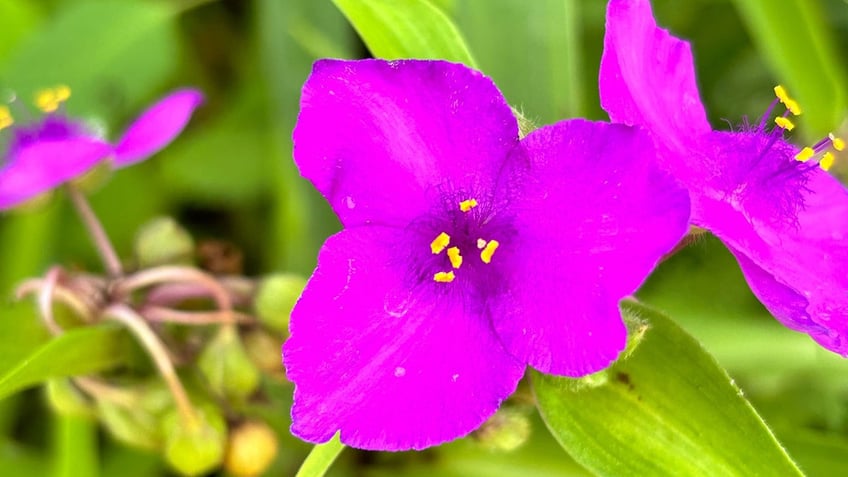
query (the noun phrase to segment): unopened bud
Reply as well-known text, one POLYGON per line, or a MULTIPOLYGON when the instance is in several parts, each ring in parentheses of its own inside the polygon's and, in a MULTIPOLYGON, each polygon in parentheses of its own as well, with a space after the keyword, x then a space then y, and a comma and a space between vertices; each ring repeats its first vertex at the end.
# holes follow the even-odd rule
POLYGON ((99 418, 109 433, 118 440, 130 446, 143 449, 154 450, 159 449, 162 444, 160 421, 163 414, 173 406, 173 400, 168 390, 160 380, 157 379, 131 389, 120 389, 120 396, 102 396, 96 400, 96 407, 99 418))
POLYGON ((527 415, 519 409, 506 407, 500 409, 475 432, 474 436, 481 445, 492 450, 507 451, 515 450, 527 441, 531 432, 531 426, 527 415))
POLYGON ((211 341, 207 344, 199 358, 198 365, 213 391, 219 395, 238 402, 242 401, 257 389, 260 379, 260 374, 248 356, 239 338, 238 332, 234 326, 225 325, 221 327, 219 331, 211 341))
POLYGON ((142 268, 166 264, 190 264, 194 253, 194 242, 190 234, 173 219, 169 217, 157 217, 146 223, 138 232, 135 239, 134 250, 138 266, 142 268))
POLYGON ((48 402, 51 408, 59 414, 69 416, 94 416, 94 409, 92 405, 78 389, 66 378, 55 378, 46 381, 45 391, 48 402))
POLYGON ((282 339, 262 329, 255 329, 246 332, 243 336, 243 341, 244 347, 250 359, 265 376, 276 377, 285 377, 285 372, 281 358, 282 339))
POLYGON ((220 411, 216 408, 210 405, 196 408, 194 419, 187 419, 175 409, 165 415, 162 421, 162 433, 165 443, 164 453, 166 461, 178 472, 185 476, 194 476, 206 473, 220 466, 223 461, 227 437, 226 425, 220 411))
POLYGON ((268 425, 260 421, 249 421, 240 425, 230 433, 225 463, 225 467, 228 472, 237 477, 255 477, 265 472, 276 456, 278 444, 276 434, 268 425))
POLYGON ((275 274, 264 278, 261 282, 254 301, 254 307, 257 315, 262 323, 274 330, 287 335, 291 311, 303 290, 306 281, 302 276, 291 274, 275 274))

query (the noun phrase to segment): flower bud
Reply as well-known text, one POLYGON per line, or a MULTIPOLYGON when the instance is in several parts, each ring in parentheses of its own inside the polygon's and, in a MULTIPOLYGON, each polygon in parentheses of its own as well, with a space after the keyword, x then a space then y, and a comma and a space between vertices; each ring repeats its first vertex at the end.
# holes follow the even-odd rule
POLYGON ((260 421, 249 421, 240 425, 230 433, 225 463, 225 469, 231 474, 237 477, 255 477, 265 472, 276 456, 278 444, 276 434, 268 425, 260 421))
POLYGON ((173 406, 173 400, 169 392, 162 382, 157 379, 133 389, 120 390, 124 395, 121 400, 115 400, 105 397, 97 399, 96 407, 99 418, 109 433, 118 440, 130 446, 143 449, 153 450, 160 449, 162 442, 159 421, 164 412, 173 406))
POLYGON ((265 330, 257 328, 246 332, 243 336, 243 344, 248 356, 251 360, 265 376, 285 378, 285 371, 281 358, 281 353, 282 339, 271 334, 265 330))
POLYGON ((166 461, 179 473, 186 476, 193 476, 206 473, 218 467, 223 461, 227 437, 226 425, 220 411, 213 406, 209 405, 195 408, 195 419, 189 421, 175 409, 166 414, 162 421, 162 434, 164 438, 164 453, 166 461))
POLYGON ((263 279, 260 285, 254 300, 254 307, 257 315, 262 322, 270 328, 287 335, 291 310, 301 294, 306 283, 305 279, 299 275, 289 274, 274 274, 263 279))
POLYGON ((241 342, 235 326, 222 326, 217 334, 205 347, 198 360, 198 365, 213 391, 217 394, 233 401, 240 402, 253 393, 259 385, 260 374, 248 356, 241 342))
POLYGON ((146 223, 138 232, 135 239, 134 250, 138 266, 142 268, 166 264, 190 264, 194 253, 194 242, 190 234, 173 219, 169 217, 157 217, 146 223))
POLYGON ((513 451, 526 442, 531 432, 531 426, 527 415, 518 408, 502 407, 475 432, 474 436, 481 445, 492 450, 501 451, 513 451))

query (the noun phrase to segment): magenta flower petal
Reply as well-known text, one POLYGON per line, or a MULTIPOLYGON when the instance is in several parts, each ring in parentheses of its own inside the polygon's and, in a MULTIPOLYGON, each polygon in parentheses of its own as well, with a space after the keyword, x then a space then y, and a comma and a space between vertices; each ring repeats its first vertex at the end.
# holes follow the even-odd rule
POLYGON ((301 111, 293 135, 295 160, 301 172, 327 199, 345 226, 373 223, 397 225, 407 223, 432 206, 434 197, 448 190, 463 190, 469 195, 491 190, 496 169, 518 141, 517 123, 503 97, 489 78, 462 65, 445 62, 401 61, 350 61, 324 60, 317 62, 303 89, 301 111))
POLYGON ((8 162, 0 171, 0 209, 8 209, 85 173, 112 153, 112 147, 108 143, 85 137, 78 137, 62 140, 39 140, 17 148, 14 155, 7 158, 8 162))
POLYGON ((292 432, 307 441, 324 442, 340 429, 342 442, 358 448, 392 450, 419 449, 467 434, 481 424, 515 388, 524 366, 505 351, 494 333, 481 303, 473 307, 449 294, 434 281, 413 285, 398 261, 397 251, 411 239, 396 229, 372 226, 347 229, 327 240, 319 256, 317 268, 292 313, 291 337, 284 346, 284 361, 290 379, 296 384, 292 432))
POLYGON ((703 117, 688 44, 656 26, 648 0, 611 0, 608 7, 606 39, 600 77, 602 104, 615 121, 643 126, 651 132, 662 158, 661 166, 690 190, 693 224, 710 230, 726 244, 737 258, 752 290, 777 319, 792 329, 806 332, 826 348, 848 357, 848 276, 844 271, 848 263, 848 195, 844 186, 817 166, 829 148, 836 148, 833 136, 816 143, 805 163, 795 159, 799 149, 783 140, 783 130, 770 125, 771 106, 757 126, 745 125, 736 132, 711 131, 703 117))
POLYGON ((165 147, 181 133, 197 107, 202 104, 204 99, 202 93, 193 89, 184 89, 173 92, 146 110, 126 131, 116 146, 116 155, 115 162, 117 166, 123 167, 142 161, 165 147))
POLYGON ((665 30, 658 28, 652 14, 650 2, 646 0, 610 0, 608 5, 604 51, 602 57, 599 84, 602 105, 613 121, 630 125, 648 125, 654 133, 665 138, 674 146, 687 147, 686 139, 711 131, 698 91, 690 45, 672 36, 665 30))
POLYGON ((501 296, 493 310, 494 324, 508 350, 540 371, 563 375, 580 376, 606 368, 626 345, 626 332, 618 307, 622 298, 635 292, 663 255, 669 252, 687 232, 689 202, 687 193, 656 168, 654 149, 649 136, 632 128, 573 119, 536 130, 523 140, 521 153, 527 155, 531 178, 520 193, 521 200, 512 202, 513 227, 521 231, 515 244, 502 244, 503 249, 512 245, 513 252, 495 256, 493 260, 509 260, 509 292, 501 296), (558 314, 566 317, 567 325, 549 318, 558 314))

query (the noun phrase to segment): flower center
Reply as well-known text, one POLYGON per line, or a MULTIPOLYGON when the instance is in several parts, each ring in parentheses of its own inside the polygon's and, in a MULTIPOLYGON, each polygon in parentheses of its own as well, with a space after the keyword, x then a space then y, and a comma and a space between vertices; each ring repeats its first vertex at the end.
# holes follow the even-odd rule
MULTIPOLYGON (((465 261, 464 254, 469 257, 479 253, 479 263, 486 265, 491 263, 495 253, 500 245, 499 241, 490 237, 477 237, 471 240, 469 233, 478 232, 477 227, 466 227, 453 237, 443 230, 430 242, 430 251, 437 256, 444 252, 448 260, 449 269, 436 270, 433 276, 433 281, 440 283, 450 283, 455 280, 460 269, 465 261)), ((459 202, 458 208, 461 213, 468 214, 479 205, 476 199, 472 198, 459 202)))
MULTIPOLYGON (((812 146, 805 147, 793 157, 795 160, 805 163, 818 164, 822 169, 826 171, 830 170, 835 161, 835 156, 830 149, 838 152, 844 150, 846 145, 845 140, 835 136, 832 132, 827 135, 812 146)), ((774 122, 781 130, 792 131, 795 126, 789 115, 798 116, 802 113, 799 103, 788 95, 786 90, 782 85, 778 85, 774 89, 777 98, 769 109, 769 111, 779 102, 785 106, 786 110, 784 114, 775 118, 774 122)))

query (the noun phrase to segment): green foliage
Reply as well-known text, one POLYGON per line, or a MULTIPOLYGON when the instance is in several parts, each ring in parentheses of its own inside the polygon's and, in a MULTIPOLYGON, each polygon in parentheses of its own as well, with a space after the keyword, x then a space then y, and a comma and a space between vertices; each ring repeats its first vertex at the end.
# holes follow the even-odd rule
POLYGON ((581 379, 555 377, 533 372, 531 376, 540 411, 548 426, 566 450, 579 462, 598 475, 613 476, 632 474, 648 476, 677 475, 720 475, 725 476, 773 475, 778 476, 802 475, 737 387, 714 359, 692 338, 665 316, 641 304, 627 303, 622 307, 625 315, 649 322, 649 328, 640 344, 633 353, 597 375, 581 379))

